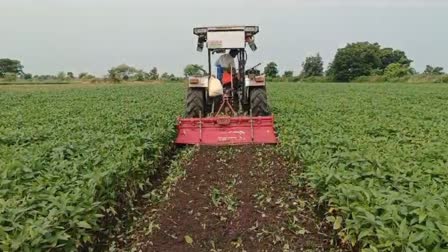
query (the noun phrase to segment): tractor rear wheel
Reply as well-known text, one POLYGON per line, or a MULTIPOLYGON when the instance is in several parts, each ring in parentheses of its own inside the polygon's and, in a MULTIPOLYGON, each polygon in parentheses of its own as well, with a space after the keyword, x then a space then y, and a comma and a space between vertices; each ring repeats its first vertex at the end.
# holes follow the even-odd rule
POLYGON ((186 117, 191 118, 204 117, 205 97, 205 90, 201 88, 189 88, 188 90, 186 104, 186 117))
POLYGON ((260 88, 252 88, 250 91, 250 107, 252 111, 252 116, 266 116, 270 114, 269 107, 268 107, 266 90, 264 87, 260 88))

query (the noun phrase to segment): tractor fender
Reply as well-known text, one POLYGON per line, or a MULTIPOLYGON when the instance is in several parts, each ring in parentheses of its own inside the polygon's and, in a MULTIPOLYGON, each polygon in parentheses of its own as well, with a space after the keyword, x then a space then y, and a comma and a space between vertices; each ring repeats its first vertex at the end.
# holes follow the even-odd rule
POLYGON ((247 76, 245 78, 245 86, 248 87, 261 87, 266 86, 266 79, 264 74, 262 75, 254 76, 250 78, 251 77, 247 76))
POLYGON ((202 76, 198 77, 194 76, 189 76, 188 79, 188 84, 190 88, 208 88, 209 82, 209 77, 207 76, 202 76))

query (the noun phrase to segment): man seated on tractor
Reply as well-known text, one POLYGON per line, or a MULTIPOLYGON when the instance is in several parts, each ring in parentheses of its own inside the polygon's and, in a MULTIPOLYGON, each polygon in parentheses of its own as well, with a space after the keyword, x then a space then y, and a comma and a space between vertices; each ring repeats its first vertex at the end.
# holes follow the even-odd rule
POLYGON ((233 75, 232 75, 231 71, 235 69, 235 64, 234 59, 238 54, 238 50, 236 49, 231 49, 228 54, 225 54, 221 55, 219 59, 217 60, 215 64, 217 68, 217 72, 218 78, 224 86, 225 85, 230 84, 232 80, 231 80, 233 75))

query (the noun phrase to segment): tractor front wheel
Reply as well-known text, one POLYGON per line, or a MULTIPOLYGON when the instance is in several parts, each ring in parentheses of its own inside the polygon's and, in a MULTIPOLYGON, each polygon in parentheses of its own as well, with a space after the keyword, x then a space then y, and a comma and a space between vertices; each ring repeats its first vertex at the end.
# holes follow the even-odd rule
POLYGON ((269 107, 268 108, 266 89, 263 87, 252 88, 250 91, 250 107, 252 111, 252 116, 266 116, 270 114, 269 107))
POLYGON ((189 118, 193 118, 204 117, 205 99, 205 89, 199 88, 189 88, 188 90, 186 104, 186 116, 189 118))

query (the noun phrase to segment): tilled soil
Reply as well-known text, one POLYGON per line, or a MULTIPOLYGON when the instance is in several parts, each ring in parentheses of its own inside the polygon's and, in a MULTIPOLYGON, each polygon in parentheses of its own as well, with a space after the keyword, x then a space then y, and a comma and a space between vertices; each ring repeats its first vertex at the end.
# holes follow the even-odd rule
POLYGON ((295 184, 298 175, 297 168, 291 167, 270 147, 243 146, 245 147, 201 147, 186 167, 186 175, 170 190, 168 199, 146 209, 140 227, 137 220, 135 231, 128 238, 136 251, 348 251, 334 244, 336 240, 332 226, 316 215, 314 207, 316 200, 311 189, 295 184))

